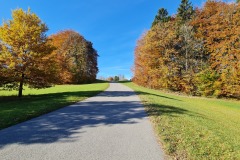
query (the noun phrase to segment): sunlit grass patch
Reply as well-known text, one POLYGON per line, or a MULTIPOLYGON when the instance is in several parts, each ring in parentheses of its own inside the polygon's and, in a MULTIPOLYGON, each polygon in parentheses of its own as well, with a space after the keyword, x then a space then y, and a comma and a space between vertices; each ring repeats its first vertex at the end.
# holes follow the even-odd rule
POLYGON ((108 83, 93 83, 95 84, 73 85, 58 85, 54 87, 39 90, 26 88, 23 92, 24 96, 21 98, 17 98, 17 91, 0 91, 0 129, 4 128, 44 114, 60 108, 74 103, 95 95, 103 91, 108 87, 108 83))
POLYGON ((162 144, 166 152, 171 156, 177 159, 240 159, 240 101, 215 99, 195 97, 181 96, 174 94, 165 93, 160 91, 153 90, 138 86, 132 83, 124 83, 128 86, 135 90, 139 95, 144 104, 162 144))

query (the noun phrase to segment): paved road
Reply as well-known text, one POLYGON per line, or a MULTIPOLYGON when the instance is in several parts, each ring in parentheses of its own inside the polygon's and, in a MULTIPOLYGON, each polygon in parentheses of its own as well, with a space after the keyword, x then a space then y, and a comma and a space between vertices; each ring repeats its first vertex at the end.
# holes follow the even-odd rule
POLYGON ((86 160, 159 160, 163 159, 163 153, 155 138, 152 127, 141 104, 139 99, 132 90, 125 86, 113 82, 108 89, 97 96, 90 98, 86 100, 31 120, 6 129, 0 131, 0 159, 3 160, 86 160))

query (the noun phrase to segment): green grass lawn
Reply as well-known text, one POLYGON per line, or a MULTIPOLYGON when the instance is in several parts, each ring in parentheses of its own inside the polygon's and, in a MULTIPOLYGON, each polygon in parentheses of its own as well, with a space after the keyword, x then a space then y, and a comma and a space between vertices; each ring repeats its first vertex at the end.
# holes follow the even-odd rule
POLYGON ((240 101, 215 99, 194 97, 182 96, 177 95, 144 88, 129 82, 125 84, 137 92, 144 103, 147 111, 153 124, 165 151, 172 157, 178 159, 217 159, 215 160, 224 159, 240 159, 240 101))
POLYGON ((74 103, 95 95, 106 89, 108 87, 108 83, 93 83, 95 84, 75 85, 58 85, 54 87, 39 90, 26 88, 23 92, 23 96, 20 100, 17 96, 17 91, 0 91, 0 129, 2 129, 10 126, 44 114, 60 108, 74 103))

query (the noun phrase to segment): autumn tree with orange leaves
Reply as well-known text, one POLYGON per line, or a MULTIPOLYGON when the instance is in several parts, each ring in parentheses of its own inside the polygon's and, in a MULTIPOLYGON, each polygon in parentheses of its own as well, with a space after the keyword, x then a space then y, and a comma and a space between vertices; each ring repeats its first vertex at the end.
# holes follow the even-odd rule
POLYGON ((59 71, 60 83, 64 84, 67 83, 85 83, 92 82, 96 80, 96 76, 98 72, 97 62, 97 58, 98 56, 97 51, 93 48, 92 43, 88 41, 82 36, 78 33, 74 31, 70 30, 66 30, 50 36, 51 41, 52 39, 52 43, 57 49, 53 52, 56 57, 57 63, 59 67, 59 71))
POLYGON ((22 97, 24 85, 31 88, 42 88, 49 87, 55 84, 74 84, 95 82, 97 73, 98 73, 97 60, 98 55, 96 50, 93 48, 93 44, 78 33, 70 30, 60 32, 49 37, 45 34, 48 30, 46 24, 41 21, 38 16, 30 11, 30 9, 26 12, 21 9, 18 9, 13 11, 11 20, 4 22, 2 26, 0 26, 0 88, 11 90, 14 89, 18 90, 18 96, 22 97))
MULTIPOLYGON (((200 38, 204 40, 204 46, 210 55, 209 60, 209 68, 207 68, 208 72, 215 77, 214 81, 210 82, 213 91, 206 94, 213 94, 217 96, 221 96, 238 97, 240 94, 240 24, 239 26, 240 18, 240 4, 233 3, 229 4, 223 2, 207 1, 203 9, 198 10, 196 17, 193 19, 192 24, 196 30, 196 37, 200 38)), ((202 84, 200 86, 202 91, 205 92, 210 89, 202 84)), ((202 74, 199 75, 204 78, 204 70, 202 74)))
MULTIPOLYGON (((133 81, 137 84, 151 88, 162 89, 167 89, 175 91, 179 91, 194 95, 198 95, 240 98, 240 16, 240 7, 239 3, 228 3, 216 1, 207 1, 203 8, 193 10, 191 6, 186 7, 186 4, 191 5, 187 0, 183 0, 179 8, 177 16, 169 18, 169 21, 156 21, 156 17, 151 29, 142 36, 138 42, 135 51, 134 74, 133 81)), ((165 17, 169 16, 164 14, 165 17)))

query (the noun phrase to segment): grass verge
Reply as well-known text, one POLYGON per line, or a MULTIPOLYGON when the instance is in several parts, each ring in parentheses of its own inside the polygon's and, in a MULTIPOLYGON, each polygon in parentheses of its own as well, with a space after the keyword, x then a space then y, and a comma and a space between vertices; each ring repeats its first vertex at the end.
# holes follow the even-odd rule
POLYGON ((103 91, 108 87, 108 83, 93 83, 95 84, 73 85, 58 85, 54 87, 45 89, 41 89, 39 90, 26 88, 23 92, 24 96, 20 99, 16 96, 18 91, 0 91, 0 129, 2 129, 13 125, 30 119, 41 115, 58 109, 74 103, 95 95, 103 91))
POLYGON ((140 97, 144 104, 161 142, 167 154, 168 154, 174 159, 217 159, 215 160, 224 159, 240 159, 240 102, 232 100, 225 100, 205 98, 182 96, 162 92, 141 87, 129 82, 125 82, 124 84, 135 90, 140 97))

